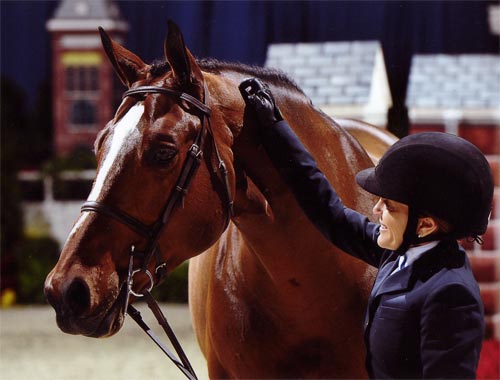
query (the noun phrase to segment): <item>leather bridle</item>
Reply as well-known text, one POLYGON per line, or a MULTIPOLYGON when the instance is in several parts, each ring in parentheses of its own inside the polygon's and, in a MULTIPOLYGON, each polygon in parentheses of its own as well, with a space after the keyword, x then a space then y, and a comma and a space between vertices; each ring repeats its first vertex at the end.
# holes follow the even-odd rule
POLYGON ((123 98, 141 96, 155 93, 168 95, 180 101, 185 101, 196 110, 195 114, 199 117, 201 126, 188 152, 176 184, 156 222, 151 225, 147 225, 136 218, 121 210, 99 201, 86 201, 81 208, 81 212, 94 212, 103 214, 116 220, 146 239, 146 249, 142 252, 137 251, 134 246, 130 246, 130 254, 126 285, 126 298, 124 306, 124 312, 132 317, 179 368, 189 379, 197 379, 195 374, 167 321, 150 293, 153 287, 166 276, 167 272, 166 264, 163 260, 158 241, 174 210, 183 203, 189 187, 203 159, 203 149, 207 133, 211 135, 213 147, 218 163, 218 167, 225 190, 226 222, 227 226, 233 213, 233 203, 225 164, 221 157, 210 123, 211 110, 207 103, 208 91, 204 83, 204 97, 203 102, 186 93, 158 86, 140 86, 124 91, 123 98), (165 346, 163 346, 141 319, 140 314, 129 302, 130 293, 137 297, 144 297, 151 309, 169 337, 182 362, 178 361, 165 346), (143 289, 140 293, 133 290, 133 278, 136 273, 143 273, 148 276, 150 283, 148 289, 143 289), (142 258, 142 266, 138 269, 134 269, 134 258, 142 258), (154 255, 156 261, 154 275, 148 269, 154 255))

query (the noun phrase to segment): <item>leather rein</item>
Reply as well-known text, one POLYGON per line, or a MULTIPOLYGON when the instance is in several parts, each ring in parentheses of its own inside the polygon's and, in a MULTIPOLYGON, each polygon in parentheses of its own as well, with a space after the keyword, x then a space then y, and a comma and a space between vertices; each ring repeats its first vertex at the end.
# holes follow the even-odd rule
POLYGON ((99 201, 86 201, 81 208, 81 212, 94 212, 103 214, 114 219, 142 236, 147 241, 145 250, 141 252, 137 251, 133 245, 130 248, 129 264, 126 283, 126 296, 123 310, 125 315, 130 315, 136 322, 180 370, 189 380, 197 380, 197 377, 189 361, 168 322, 157 303, 150 293, 153 287, 168 275, 166 264, 163 260, 158 241, 162 232, 170 220, 173 212, 177 207, 182 206, 189 187, 203 159, 203 149, 206 135, 210 133, 214 152, 218 162, 218 170, 225 188, 226 222, 227 226, 233 213, 233 203, 228 179, 226 166, 220 155, 210 122, 211 110, 207 104, 208 92, 205 83, 203 102, 188 94, 167 88, 155 86, 140 86, 124 91, 123 98, 129 97, 144 96, 155 93, 168 95, 180 101, 184 101, 196 109, 196 114, 200 119, 201 126, 188 152, 176 184, 156 222, 152 225, 147 225, 134 217, 123 211, 99 201), (149 307, 170 340, 179 358, 174 355, 155 335, 142 319, 139 311, 128 302, 131 294, 137 297, 144 297, 149 307), (133 280, 136 273, 143 273, 148 277, 150 282, 148 287, 140 292, 133 291, 133 280), (142 267, 134 269, 134 258, 142 258, 142 267), (155 257, 155 265, 154 276, 149 270, 150 262, 155 257))

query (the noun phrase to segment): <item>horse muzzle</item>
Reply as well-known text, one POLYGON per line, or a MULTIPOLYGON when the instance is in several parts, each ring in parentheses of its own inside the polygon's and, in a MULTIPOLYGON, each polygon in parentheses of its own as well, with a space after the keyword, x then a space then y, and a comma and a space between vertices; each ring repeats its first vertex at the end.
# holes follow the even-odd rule
MULTIPOLYGON (((118 332, 124 322, 124 314, 123 305, 125 301, 126 290, 123 285, 120 289, 114 286, 102 293, 98 291, 99 287, 92 281, 81 276, 71 277, 72 276, 62 277, 53 271, 48 276, 45 283, 44 292, 47 300, 54 309, 58 326, 65 333, 95 337, 103 337, 110 336, 118 332), (103 297, 104 292, 108 295, 103 297)), ((109 277, 108 286, 114 282, 112 276, 109 277)))

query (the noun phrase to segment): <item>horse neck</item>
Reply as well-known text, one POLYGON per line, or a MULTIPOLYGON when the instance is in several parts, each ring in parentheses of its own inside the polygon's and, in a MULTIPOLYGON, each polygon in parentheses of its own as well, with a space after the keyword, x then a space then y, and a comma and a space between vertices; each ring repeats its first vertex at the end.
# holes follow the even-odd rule
MULTIPOLYGON (((267 273, 275 277, 277 273, 284 274, 286 265, 291 271, 306 264, 301 252, 324 251, 328 245, 308 220, 294 199, 287 186, 270 161, 259 140, 256 125, 245 124, 240 134, 235 140, 233 147, 238 179, 236 205, 237 215, 233 220, 249 247, 249 251, 259 258, 257 265, 265 265, 267 273)), ((285 99, 280 108, 287 120, 293 121, 292 126, 296 131, 307 130, 306 134, 300 132, 301 138, 307 144, 314 147, 313 141, 320 141, 324 128, 331 131, 332 127, 322 115, 312 108, 305 97, 295 94, 291 98, 287 91, 272 88, 277 100, 285 99), (307 120, 315 120, 316 126, 307 125, 307 120)), ((318 159, 324 163, 323 152, 318 152, 318 159)), ((318 254, 314 259, 321 259, 318 254)), ((312 266, 318 264, 310 261, 312 266)))
MULTIPOLYGON (((243 78, 236 75, 223 79, 216 99, 224 108, 226 122, 233 134, 234 142, 232 146, 236 179, 235 214, 233 221, 246 244, 240 254, 259 258, 253 262, 266 268, 266 272, 273 276, 279 273, 286 276, 286 266, 291 272, 305 265, 315 266, 327 256, 331 259, 331 244, 321 237, 319 233, 307 219, 279 174, 273 166, 261 144, 258 131, 259 126, 253 124, 251 118, 246 118, 243 123, 244 104, 236 87, 243 78)), ((313 108, 306 97, 293 89, 272 87, 273 93, 285 118, 305 145, 314 155, 319 165, 334 184, 348 206, 355 207, 359 205, 359 200, 356 192, 351 190, 356 186, 353 178, 356 171, 369 165, 369 159, 353 141, 351 137, 336 125, 322 113, 313 108), (352 180, 345 180, 346 175, 352 180), (336 179, 344 177, 340 182, 336 179)))

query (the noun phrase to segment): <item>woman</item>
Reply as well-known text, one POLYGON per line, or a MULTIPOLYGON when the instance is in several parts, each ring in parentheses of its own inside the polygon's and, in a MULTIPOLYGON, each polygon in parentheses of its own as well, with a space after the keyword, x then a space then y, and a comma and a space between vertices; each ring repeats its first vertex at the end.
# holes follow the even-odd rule
POLYGON ((470 143, 458 137, 443 133, 424 133, 405 137, 392 146, 381 159, 377 167, 364 170, 357 174, 356 181, 365 190, 380 197, 372 210, 380 223, 371 223, 367 217, 345 207, 311 156, 282 117, 269 89, 256 79, 246 79, 239 87, 247 106, 254 112, 261 127, 262 142, 270 158, 285 180, 305 213, 326 238, 346 252, 378 268, 378 272, 367 307, 365 322, 366 364, 370 378, 452 378, 457 379, 474 378, 479 357, 484 330, 483 307, 478 286, 474 278, 465 251, 457 244, 457 239, 468 237, 479 241, 486 230, 492 203, 493 183, 490 167, 481 152, 470 143))

